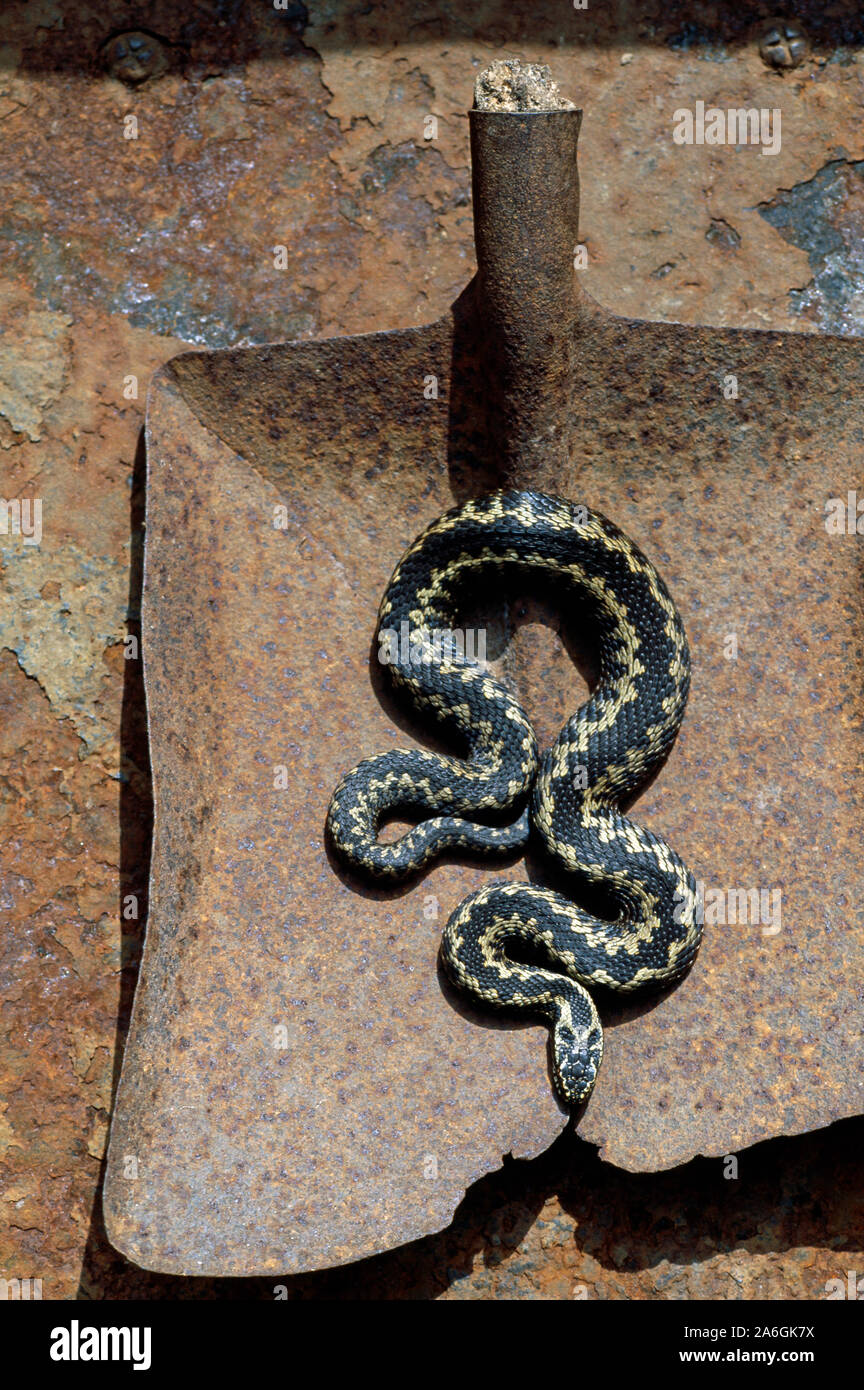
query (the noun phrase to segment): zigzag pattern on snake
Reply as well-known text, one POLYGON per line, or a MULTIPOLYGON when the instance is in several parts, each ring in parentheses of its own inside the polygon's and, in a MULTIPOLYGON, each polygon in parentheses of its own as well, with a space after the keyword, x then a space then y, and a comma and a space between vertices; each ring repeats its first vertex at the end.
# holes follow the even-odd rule
POLYGON ((603 1033, 590 989, 599 987, 626 992, 665 985, 685 973, 701 944, 695 880, 665 841, 623 816, 618 808, 648 780, 669 752, 683 718, 690 682, 690 657, 681 618, 657 570, 614 524, 586 507, 533 491, 501 491, 452 509, 429 526, 398 563, 380 606, 377 633, 410 631, 410 650, 398 645, 387 669, 396 689, 464 745, 466 757, 449 756, 417 748, 387 752, 364 760, 343 778, 332 797, 326 822, 330 840, 343 862, 375 879, 396 880, 414 872, 447 849, 472 850, 488 856, 522 847, 533 830, 553 863, 571 875, 577 897, 580 884, 601 887, 614 919, 597 916, 561 893, 524 883, 495 883, 472 895, 453 912, 443 934, 441 957, 451 981, 481 1005, 527 1013, 549 1024, 552 1078, 561 1101, 575 1107, 590 1096, 602 1057, 603 1033), (508 578, 534 572, 555 580, 563 604, 578 603, 597 636, 599 677, 589 698, 565 723, 554 743, 541 757, 529 719, 515 695, 472 656, 436 643, 435 633, 452 631, 465 581, 491 573, 508 578), (392 844, 377 841, 384 816, 405 809, 429 814, 392 844), (512 812, 511 825, 485 824, 492 812, 512 812), (526 963, 525 945, 542 963, 526 963))

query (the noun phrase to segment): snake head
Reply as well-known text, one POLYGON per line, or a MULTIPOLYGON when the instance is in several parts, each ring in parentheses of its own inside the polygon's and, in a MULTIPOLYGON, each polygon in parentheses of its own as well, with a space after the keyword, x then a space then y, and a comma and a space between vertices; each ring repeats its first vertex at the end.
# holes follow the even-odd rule
POLYGON ((566 1106, 575 1107, 587 1101, 594 1087, 603 1055, 603 1037, 602 1028, 593 1003, 587 993, 577 986, 579 998, 562 1003, 551 1037, 553 1079, 560 1098, 566 1106))

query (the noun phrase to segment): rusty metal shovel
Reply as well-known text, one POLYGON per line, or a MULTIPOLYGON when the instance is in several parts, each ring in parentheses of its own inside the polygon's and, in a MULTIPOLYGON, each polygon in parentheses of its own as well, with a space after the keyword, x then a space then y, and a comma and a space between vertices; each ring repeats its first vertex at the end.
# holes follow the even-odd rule
MULTIPOLYGON (((199 1275, 290 1273, 357 1259, 445 1226, 469 1183, 513 1155, 539 1153, 567 1123, 547 1080, 545 1031, 475 1015, 447 992, 435 968, 441 929, 454 904, 497 874, 519 880, 529 868, 443 862, 418 883, 383 892, 347 878, 327 855, 322 826, 338 777, 358 759, 424 737, 383 694, 370 647, 380 595, 403 548, 448 505, 503 483, 538 486, 600 508, 636 541, 663 573, 685 618, 695 663, 688 717, 668 764, 630 813, 663 834, 705 884, 706 940, 693 974, 660 1007, 609 1011, 605 1066, 579 1132, 625 1168, 648 1171, 824 1124, 861 1109, 862 1048, 857 997, 864 951, 862 724, 864 621, 855 493, 864 456, 863 345, 855 340, 635 322, 610 315, 582 293, 572 257, 578 241, 577 143, 581 112, 471 112, 477 276, 444 318, 418 330, 178 356, 158 373, 150 394, 143 638, 155 800, 150 920, 112 1129, 104 1202, 109 1239, 129 1258, 150 1270, 199 1275)), ((538 644, 523 625, 501 659, 544 731, 572 712, 573 664, 559 643, 538 644)))

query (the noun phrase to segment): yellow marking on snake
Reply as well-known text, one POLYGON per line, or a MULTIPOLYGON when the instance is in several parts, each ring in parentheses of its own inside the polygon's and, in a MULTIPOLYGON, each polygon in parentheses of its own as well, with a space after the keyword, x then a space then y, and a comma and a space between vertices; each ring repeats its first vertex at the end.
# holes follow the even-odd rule
POLYGON ((677 608, 656 568, 614 524, 587 507, 537 492, 501 491, 467 502, 434 521, 404 553, 381 600, 376 637, 383 652, 382 634, 410 632, 409 653, 399 652, 386 669, 396 690, 464 746, 464 757, 403 748, 366 758, 343 777, 330 802, 326 830, 337 854, 356 872, 387 881, 414 873, 447 850, 491 856, 524 848, 533 830, 551 861, 572 875, 573 897, 525 883, 493 884, 458 905, 442 934, 442 961, 453 982, 483 1005, 535 1015, 549 1024, 553 1081, 562 1102, 577 1106, 590 1096, 602 1056, 602 1031, 590 990, 599 986, 625 992, 661 986, 680 977, 695 957, 701 938, 695 881, 666 841, 622 815, 617 807, 636 792, 662 763, 679 731, 689 690, 691 658, 677 608), (566 612, 575 603, 597 636, 599 676, 595 689, 541 757, 529 718, 516 695, 463 649, 443 651, 436 635, 453 628, 465 583, 493 572, 506 581, 530 573, 546 577, 566 612), (377 839, 383 819, 401 809, 420 816, 419 823, 391 844, 377 839), (538 963, 514 959, 513 947, 520 943, 538 963), (489 823, 490 812, 511 818, 504 824, 489 823))

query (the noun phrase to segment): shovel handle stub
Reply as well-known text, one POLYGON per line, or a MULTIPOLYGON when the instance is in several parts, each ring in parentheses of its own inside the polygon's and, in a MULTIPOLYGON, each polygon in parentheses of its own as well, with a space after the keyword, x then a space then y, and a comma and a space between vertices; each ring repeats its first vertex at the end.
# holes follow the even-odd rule
POLYGON ((485 368, 489 397, 489 441, 505 481, 518 478, 524 487, 542 464, 544 473, 560 467, 566 474, 572 448, 565 416, 578 305, 574 267, 579 221, 578 137, 583 113, 574 107, 545 110, 474 110, 470 114, 475 240, 478 264, 478 308, 485 344, 485 368))

